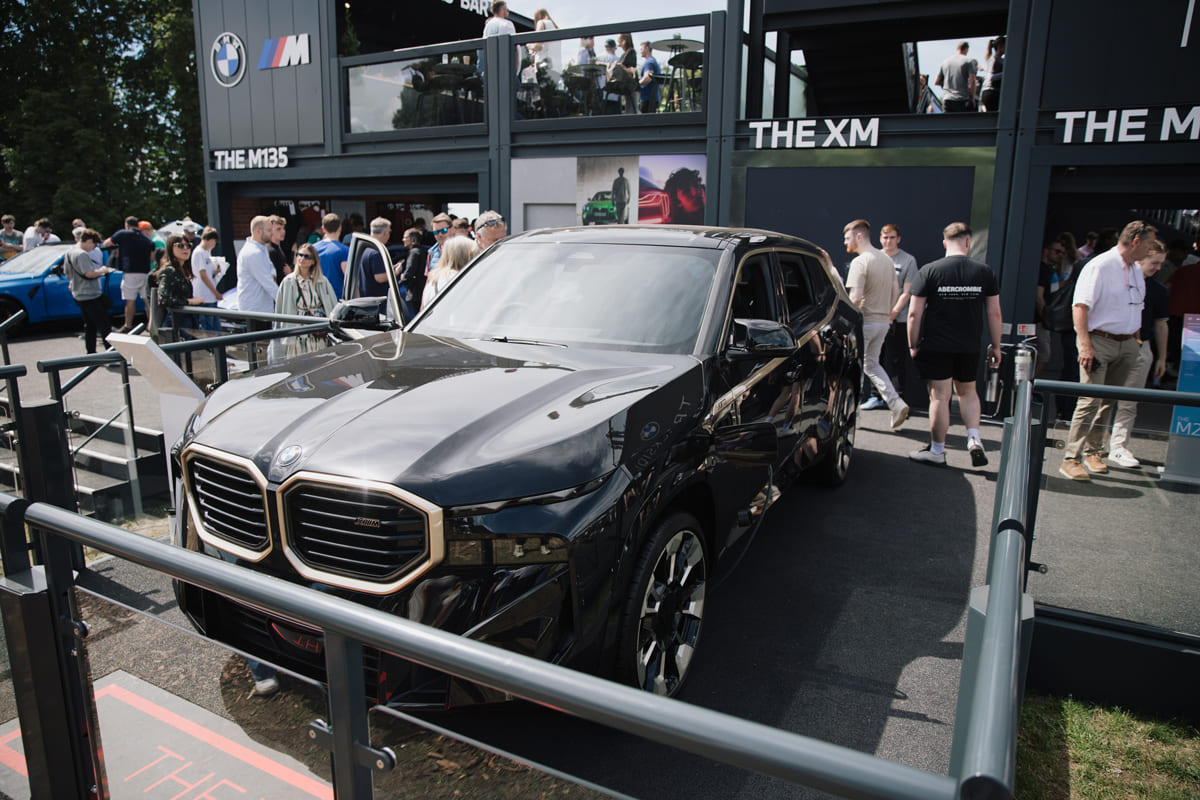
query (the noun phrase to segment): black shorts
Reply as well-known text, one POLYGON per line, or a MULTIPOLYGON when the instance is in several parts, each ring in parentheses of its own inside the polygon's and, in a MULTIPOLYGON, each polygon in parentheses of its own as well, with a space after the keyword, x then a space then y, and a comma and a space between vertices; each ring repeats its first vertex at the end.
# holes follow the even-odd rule
POLYGON ((961 383, 977 381, 980 353, 977 351, 969 353, 955 353, 932 351, 920 349, 913 361, 920 377, 926 381, 952 379, 961 383))

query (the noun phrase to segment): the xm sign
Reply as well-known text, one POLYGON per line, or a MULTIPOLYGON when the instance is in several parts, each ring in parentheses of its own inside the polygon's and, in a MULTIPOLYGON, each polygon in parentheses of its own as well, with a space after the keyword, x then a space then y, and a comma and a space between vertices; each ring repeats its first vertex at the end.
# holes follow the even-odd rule
POLYGON ((258 69, 262 70, 310 64, 309 33, 301 33, 268 40, 264 43, 258 64, 258 69))

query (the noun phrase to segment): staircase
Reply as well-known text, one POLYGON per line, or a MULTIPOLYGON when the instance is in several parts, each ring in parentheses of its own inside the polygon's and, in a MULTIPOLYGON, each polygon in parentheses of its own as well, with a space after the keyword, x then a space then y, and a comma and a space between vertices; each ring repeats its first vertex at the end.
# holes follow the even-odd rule
MULTIPOLYGON (((126 451, 124 422, 120 420, 104 425, 105 420, 80 414, 72 414, 67 417, 69 447, 73 455, 75 490, 80 513, 105 521, 116 521, 134 514, 131 461, 135 463, 143 506, 166 501, 169 493, 162 431, 136 427, 132 434, 137 455, 131 460, 126 451)), ((14 443, 16 433, 10 430, 0 437, 0 486, 21 494, 20 470, 14 443)), ((0 396, 0 422, 7 423, 12 421, 8 399, 0 396)))

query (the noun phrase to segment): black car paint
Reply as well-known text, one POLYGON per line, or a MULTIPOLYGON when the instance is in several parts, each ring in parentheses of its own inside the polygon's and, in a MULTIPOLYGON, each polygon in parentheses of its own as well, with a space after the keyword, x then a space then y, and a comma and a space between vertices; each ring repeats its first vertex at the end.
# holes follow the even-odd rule
MULTIPOLYGON (((602 673, 611 670, 623 604, 644 536, 673 508, 685 508, 702 523, 716 567, 735 562, 746 532, 767 504, 753 501, 777 475, 821 461, 838 432, 821 423, 839 386, 861 383, 861 319, 825 261, 833 301, 793 320, 785 312, 776 250, 819 254, 806 242, 759 231, 622 228, 525 233, 517 239, 549 240, 560 246, 621 236, 666 246, 716 247, 724 251, 713 302, 694 354, 670 355, 445 339, 414 332, 393 331, 337 346, 224 384, 200 408, 183 441, 250 459, 273 488, 304 469, 399 486, 444 509, 444 537, 450 542, 523 541, 522 537, 560 537, 568 546, 566 562, 522 565, 434 566, 398 591, 377 595, 314 582, 316 588, 512 650, 602 673), (759 359, 731 339, 746 331, 730 304, 741 268, 761 269, 771 291, 759 313, 786 321, 796 345, 793 356, 759 359), (301 459, 282 469, 274 457, 290 444, 302 447, 301 459), (766 422, 769 412, 781 413, 795 406, 786 423, 766 422)), ((288 627, 276 620, 270 648, 237 628, 229 601, 181 586, 181 605, 202 632, 319 678, 324 667, 319 656, 286 643, 288 627)), ((435 705, 498 699, 484 690, 451 682, 383 654, 373 699, 401 705, 435 705)), ((189 532, 188 546, 297 582, 306 583, 277 548, 254 564, 218 551, 189 532)))

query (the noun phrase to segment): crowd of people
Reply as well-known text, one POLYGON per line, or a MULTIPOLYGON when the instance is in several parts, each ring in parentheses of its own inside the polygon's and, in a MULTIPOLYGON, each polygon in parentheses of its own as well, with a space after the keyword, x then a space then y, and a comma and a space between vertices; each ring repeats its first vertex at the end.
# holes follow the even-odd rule
MULTIPOLYGON (((648 41, 635 45, 631 33, 621 33, 614 39, 607 39, 598 53, 593 36, 579 38, 578 51, 564 63, 556 63, 555 57, 545 43, 533 42, 518 51, 519 75, 522 95, 519 99, 525 107, 543 115, 555 115, 564 100, 589 113, 600 111, 606 114, 657 113, 660 109, 660 84, 664 75, 648 41), (578 68, 599 64, 603 70, 590 72, 578 68)), ((483 28, 482 37, 516 33, 505 0, 493 0, 490 15, 483 28)), ((540 8, 534 13, 535 31, 557 30, 558 26, 546 9, 540 8)))
MULTIPOLYGON (((871 246, 869 223, 860 219, 845 226, 845 249, 855 256, 843 278, 852 300, 863 311, 866 384, 862 410, 888 409, 892 428, 899 428, 908 414, 903 383, 911 365, 926 382, 930 403, 931 445, 909 456, 919 462, 943 464, 951 393, 958 393, 960 413, 968 430, 968 451, 975 466, 988 463, 978 432, 980 405, 975 383, 984 322, 990 343, 986 358, 992 368, 1000 365, 1000 313, 997 281, 990 268, 969 258, 970 230, 958 223, 945 229, 943 244, 948 256, 918 269, 913 258, 900 248, 900 230, 894 225, 885 225, 880 234, 881 249, 871 246)), ((1035 376, 1069 381, 1141 388, 1166 386, 1180 371, 1183 315, 1200 313, 1200 240, 1192 247, 1182 239, 1161 242, 1153 225, 1135 220, 1120 230, 1088 231, 1081 247, 1069 231, 1047 237, 1043 245, 1034 307, 1037 353, 1035 376)), ((1083 398, 1073 407, 1060 404, 1059 415, 1071 423, 1060 473, 1075 481, 1109 471, 1106 463, 1136 469, 1141 461, 1128 449, 1138 404, 1083 398)))
MULTIPOLYGON (((1002 35, 988 41, 983 68, 977 60, 969 56, 969 41, 960 41, 953 54, 943 61, 934 80, 934 85, 942 88, 941 110, 947 113, 978 112, 994 112, 998 110, 1003 73, 1006 44, 1006 37, 1002 35)), ((922 91, 922 98, 919 102, 922 111, 931 111, 931 101, 922 91)))
MULTIPOLYGON (((1035 308, 1038 331, 1038 375, 1063 380, 1138 388, 1165 386, 1179 374, 1184 314, 1200 313, 1200 255, 1181 238, 1162 242, 1154 225, 1137 219, 1119 230, 1088 231, 1081 247, 1070 232, 1047 237, 1043 244, 1035 308)), ((1089 480, 1091 475, 1107 473, 1109 464, 1125 468, 1139 467, 1140 461, 1128 448, 1138 404, 1083 398, 1073 407, 1060 407, 1059 414, 1071 422, 1060 473, 1073 480, 1089 480)))
POLYGON ((873 247, 869 221, 861 219, 848 223, 843 230, 845 250, 853 256, 844 279, 851 300, 863 313, 864 373, 878 395, 862 404, 863 411, 887 407, 890 427, 899 431, 911 410, 894 385, 907 374, 909 361, 925 382, 929 400, 930 444, 908 455, 915 462, 946 466, 946 442, 950 421, 951 400, 956 394, 967 437, 967 450, 974 467, 989 463, 980 433, 981 405, 975 384, 982 357, 993 368, 1001 361, 1001 316, 998 281, 989 266, 969 257, 972 231, 965 223, 955 222, 945 227, 942 242, 946 255, 917 269, 915 258, 899 248, 901 234, 897 224, 884 224, 880 234, 882 248, 873 247), (979 351, 985 323, 989 342, 986 353, 979 351))

